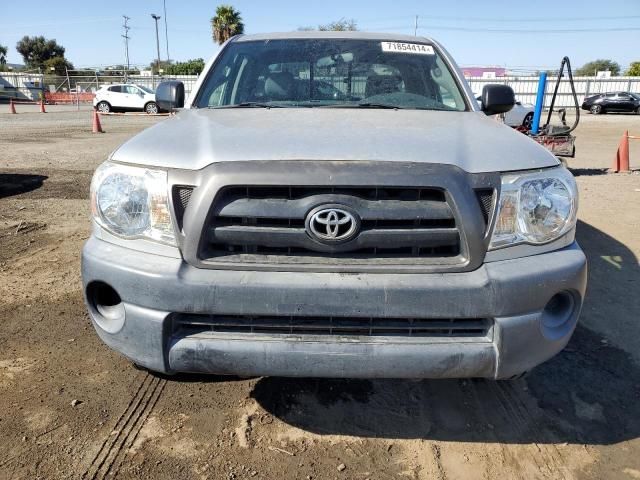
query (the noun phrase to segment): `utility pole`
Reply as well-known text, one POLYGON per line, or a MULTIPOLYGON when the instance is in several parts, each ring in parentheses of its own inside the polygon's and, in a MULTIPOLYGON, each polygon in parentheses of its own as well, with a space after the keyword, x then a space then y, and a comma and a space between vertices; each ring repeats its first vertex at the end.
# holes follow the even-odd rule
POLYGON ((414 36, 417 36, 418 22, 418 15, 415 15, 414 33, 414 36))
POLYGON ((127 32, 132 28, 128 26, 128 22, 131 18, 123 14, 124 23, 123 25, 124 31, 124 35, 120 35, 124 38, 125 43, 125 47, 126 69, 124 74, 125 84, 128 79, 128 73, 130 66, 129 54, 128 47, 128 42, 130 38, 127 32))
POLYGON ((160 72, 160 55, 159 40, 158 25, 158 21, 161 17, 160 16, 155 14, 151 14, 151 17, 154 19, 155 23, 156 36, 157 56, 157 65, 158 75, 160 72))
POLYGON ((166 48, 167 62, 168 64, 170 61, 169 47, 168 36, 167 15, 166 10, 166 0, 163 0, 164 19, 165 29, 166 48))

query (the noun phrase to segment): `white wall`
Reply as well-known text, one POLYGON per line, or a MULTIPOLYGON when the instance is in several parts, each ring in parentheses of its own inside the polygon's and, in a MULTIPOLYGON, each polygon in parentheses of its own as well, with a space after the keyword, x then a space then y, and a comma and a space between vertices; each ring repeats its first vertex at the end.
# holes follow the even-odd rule
POLYGON ((0 84, 4 86, 2 96, 6 96, 23 99, 38 100, 42 87, 43 75, 39 74, 28 74, 17 72, 0 72, 0 84))

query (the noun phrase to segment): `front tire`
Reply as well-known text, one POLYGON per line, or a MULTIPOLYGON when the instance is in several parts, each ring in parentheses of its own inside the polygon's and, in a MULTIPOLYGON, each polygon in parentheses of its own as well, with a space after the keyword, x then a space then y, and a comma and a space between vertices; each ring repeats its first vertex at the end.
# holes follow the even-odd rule
POLYGON ((102 101, 98 103, 96 107, 99 113, 109 113, 111 110, 111 106, 106 101, 102 101))
POLYGON ((523 120, 522 125, 526 130, 526 131, 530 131, 532 127, 534 114, 530 112, 525 116, 523 120))
POLYGON ((592 105, 590 108, 590 113, 596 115, 601 114, 602 112, 602 107, 599 105, 592 105))
POLYGON ((145 112, 148 114, 155 114, 159 113, 158 105, 154 102, 150 102, 145 105, 145 112))

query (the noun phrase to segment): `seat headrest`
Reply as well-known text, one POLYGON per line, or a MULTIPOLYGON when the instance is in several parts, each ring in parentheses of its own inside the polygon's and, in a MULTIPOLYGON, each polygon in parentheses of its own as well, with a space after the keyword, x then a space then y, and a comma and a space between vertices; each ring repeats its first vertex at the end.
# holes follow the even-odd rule
POLYGON ((295 82, 293 75, 288 72, 278 72, 276 73, 270 73, 266 80, 265 79, 264 90, 265 96, 270 99, 277 100, 288 100, 294 98, 295 82))
POLYGON ((401 80, 398 76, 392 75, 380 75, 374 74, 367 77, 365 89, 365 98, 377 95, 391 93, 400 91, 400 86, 401 80))

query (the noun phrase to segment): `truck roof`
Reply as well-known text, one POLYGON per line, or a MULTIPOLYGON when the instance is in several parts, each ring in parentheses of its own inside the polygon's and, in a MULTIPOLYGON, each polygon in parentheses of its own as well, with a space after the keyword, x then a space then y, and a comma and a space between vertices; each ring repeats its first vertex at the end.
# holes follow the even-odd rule
POLYGON ((427 37, 402 34, 375 32, 349 31, 296 31, 292 32, 268 33, 241 35, 234 38, 234 41, 240 42, 247 41, 255 41, 285 39, 361 39, 391 41, 408 42, 408 43, 423 42, 434 43, 432 39, 427 37))

